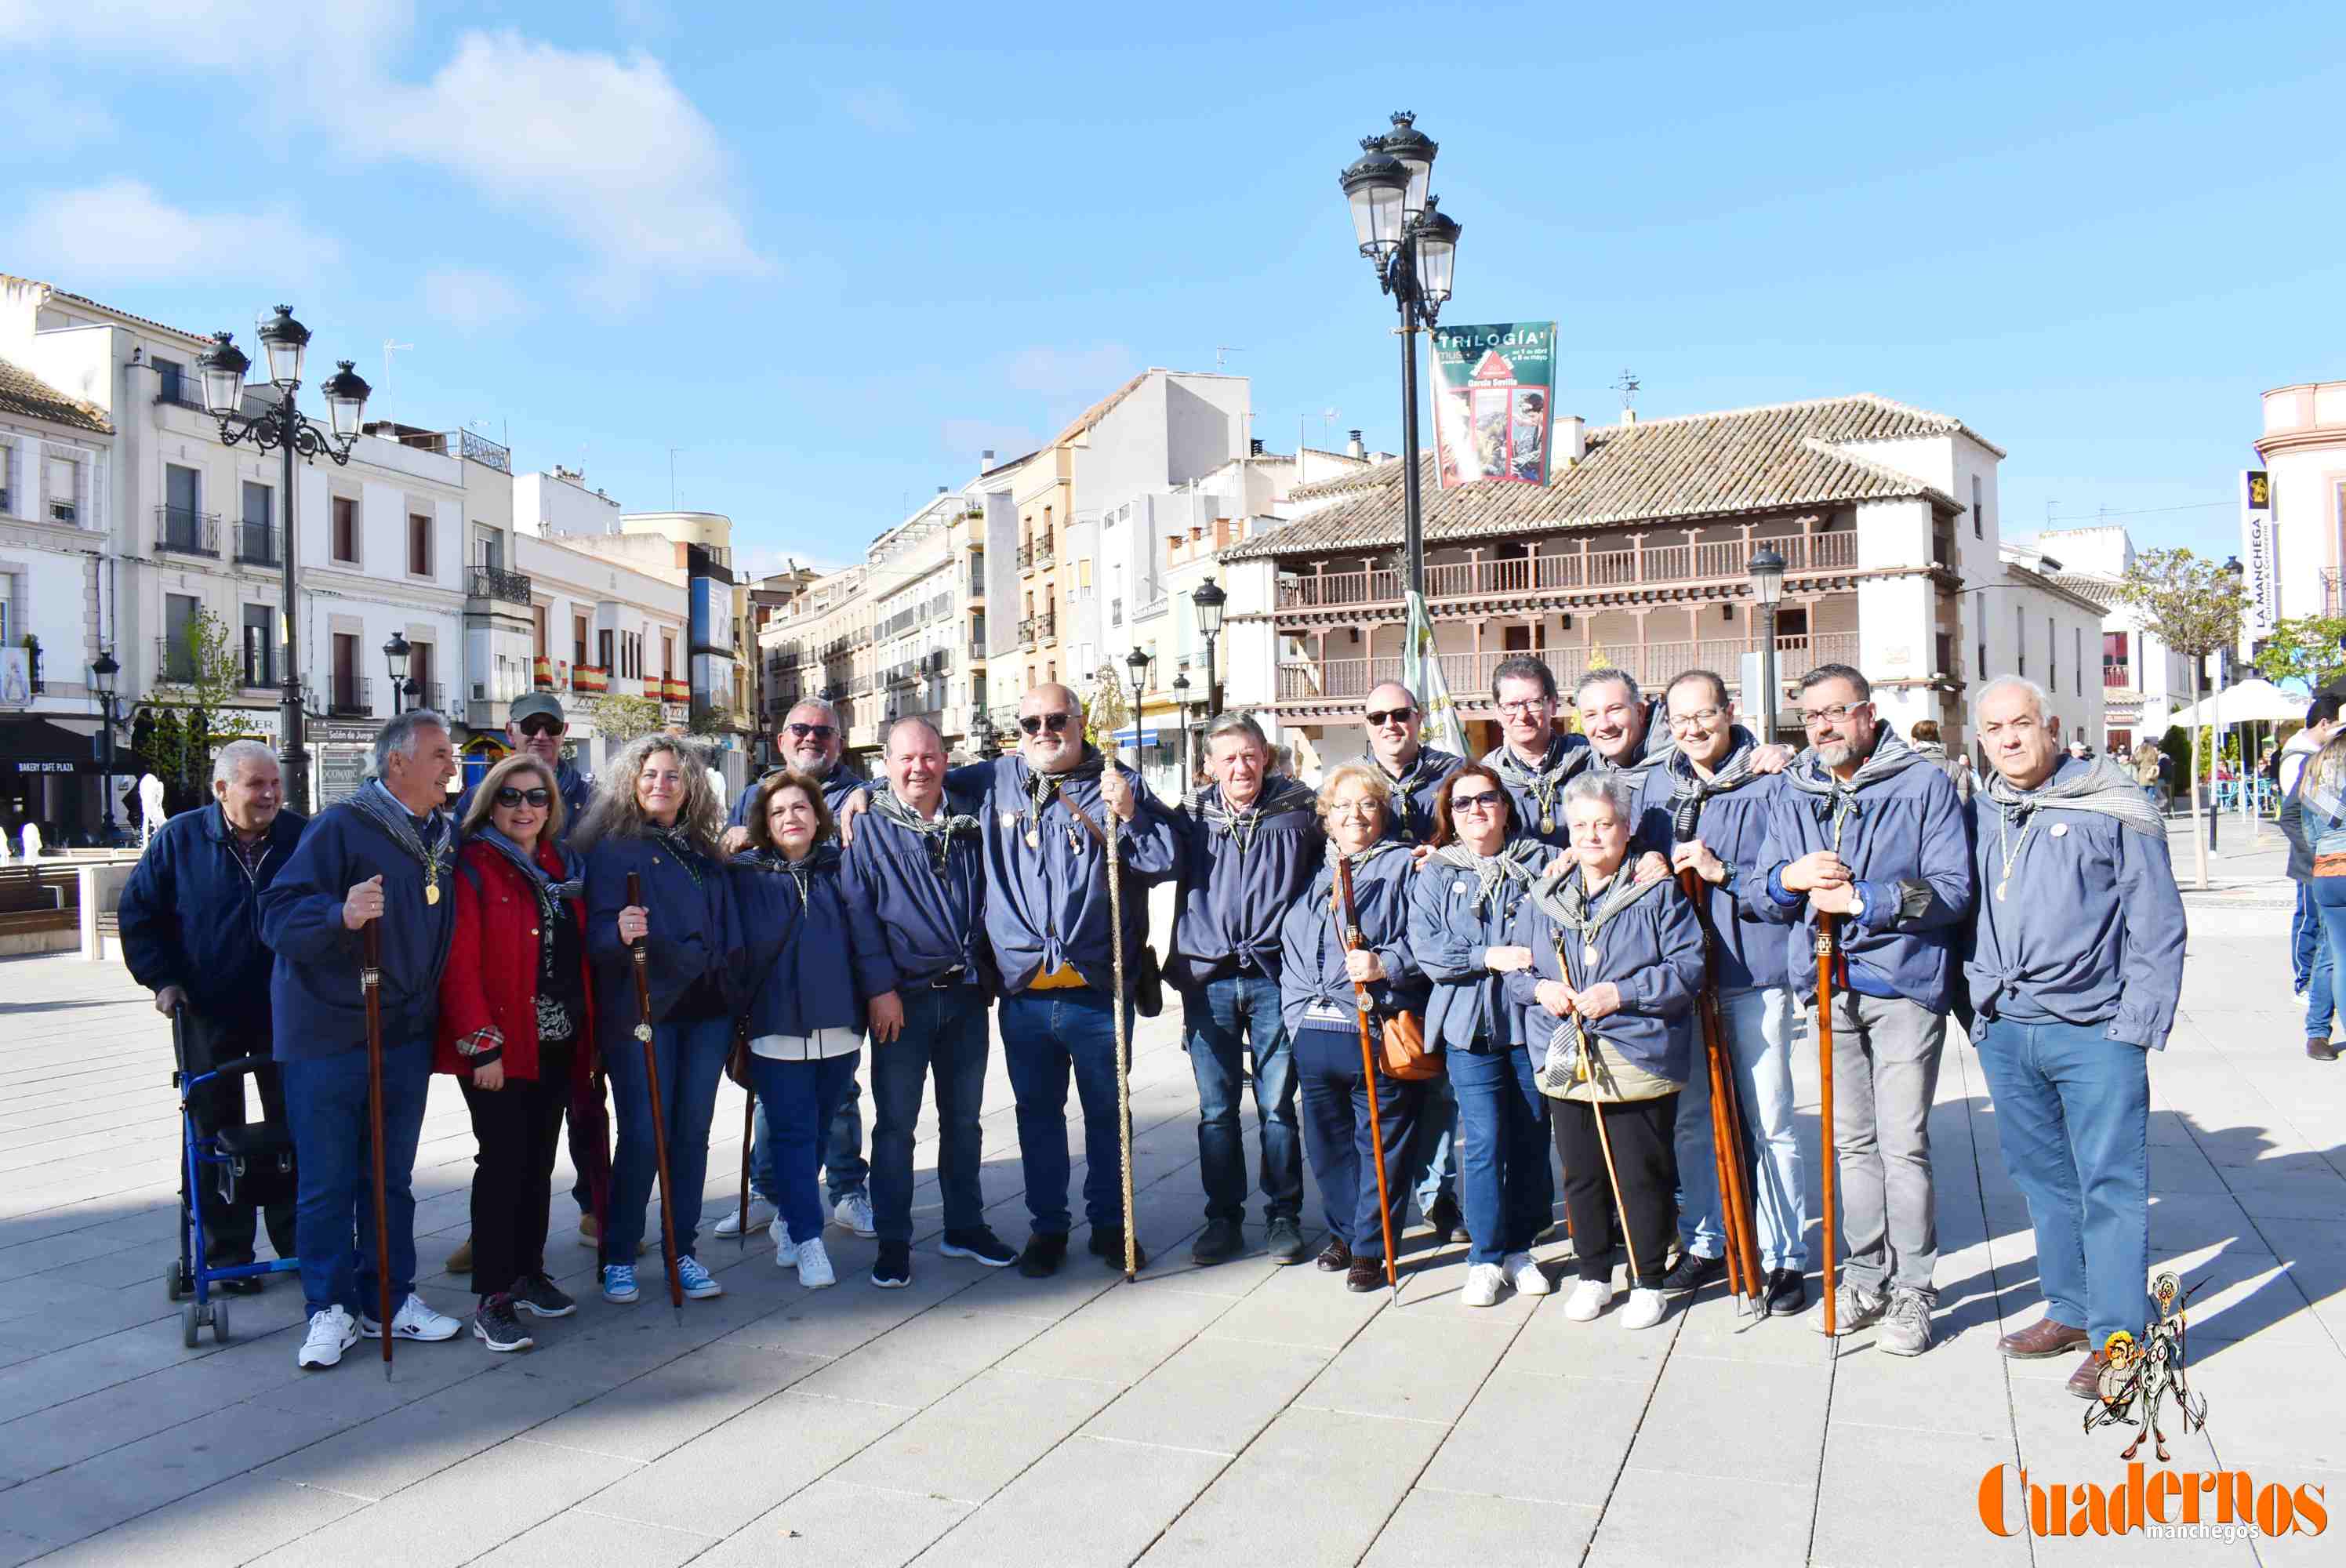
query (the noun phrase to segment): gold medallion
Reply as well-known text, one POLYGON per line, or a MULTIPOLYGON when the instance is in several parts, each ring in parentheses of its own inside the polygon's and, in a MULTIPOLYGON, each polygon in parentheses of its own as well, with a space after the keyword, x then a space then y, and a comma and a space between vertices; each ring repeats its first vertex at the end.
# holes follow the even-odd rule
POLYGON ((440 892, 435 880, 427 882, 424 891, 426 904, 435 906, 440 901, 440 892))
POLYGON ((1545 834, 1552 833, 1555 830, 1555 823, 1552 816, 1544 815, 1541 823, 1541 833, 1545 834))
POLYGON ((1994 891, 1994 897, 1999 901, 2005 901, 2006 896, 2007 881, 1999 880, 1994 891))
POLYGON ((640 1022, 635 1027, 634 1032, 636 1038, 640 1042, 648 1042, 651 1040, 654 1032, 648 1023, 640 1022))
POLYGON ((1593 971, 1598 962, 1598 950, 1593 942, 1585 946, 1583 954, 1584 964, 1593 971))
POLYGON ((1025 835, 1025 843, 1031 848, 1039 848, 1040 839, 1039 830, 1030 828, 1025 835))

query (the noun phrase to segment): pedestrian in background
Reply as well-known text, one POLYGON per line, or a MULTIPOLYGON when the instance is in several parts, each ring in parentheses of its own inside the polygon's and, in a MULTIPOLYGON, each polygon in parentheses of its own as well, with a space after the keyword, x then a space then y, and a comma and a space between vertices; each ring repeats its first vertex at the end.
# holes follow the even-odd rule
POLYGON ((2334 1019, 2334 980, 2330 952, 2312 893, 2312 849, 2304 833, 2299 789, 2307 764, 2338 729, 2341 700, 2332 694, 2317 696, 2309 706, 2305 726, 2283 745, 2276 768, 2276 780, 2280 798, 2280 826, 2289 847, 2286 868, 2297 889, 2291 928, 2293 991, 2306 999, 2305 1053, 2313 1061, 2335 1061, 2339 1053, 2331 1039, 2334 1019))

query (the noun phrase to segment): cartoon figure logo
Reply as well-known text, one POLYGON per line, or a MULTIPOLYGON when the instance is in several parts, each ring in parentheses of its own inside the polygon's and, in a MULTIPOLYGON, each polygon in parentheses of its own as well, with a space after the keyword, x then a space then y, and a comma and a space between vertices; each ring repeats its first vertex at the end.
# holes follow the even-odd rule
POLYGON ((2121 1453, 2122 1460, 2133 1461, 2146 1434, 2152 1438, 2158 1461, 2170 1458, 2159 1420, 2162 1403, 2172 1398, 2185 1433, 2206 1425, 2206 1400, 2189 1390, 2186 1369, 2184 1304, 2188 1298, 2173 1272, 2162 1272, 2153 1282, 2152 1292, 2159 1316, 2147 1327, 2141 1341, 2121 1329, 2108 1337, 2096 1399, 2086 1410, 2083 1426, 2088 1434, 2102 1425, 2127 1425, 2137 1428, 2137 1436, 2121 1453))

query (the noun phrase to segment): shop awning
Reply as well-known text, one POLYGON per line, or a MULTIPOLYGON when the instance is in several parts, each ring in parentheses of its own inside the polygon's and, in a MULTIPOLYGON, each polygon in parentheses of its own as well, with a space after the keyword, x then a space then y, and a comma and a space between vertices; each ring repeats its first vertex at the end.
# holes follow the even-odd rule
MULTIPOLYGON (((0 717, 0 770, 25 773, 100 773, 100 741, 94 728, 81 731, 43 718, 27 716, 16 718, 0 717)), ((132 760, 126 748, 117 746, 117 772, 132 760)))

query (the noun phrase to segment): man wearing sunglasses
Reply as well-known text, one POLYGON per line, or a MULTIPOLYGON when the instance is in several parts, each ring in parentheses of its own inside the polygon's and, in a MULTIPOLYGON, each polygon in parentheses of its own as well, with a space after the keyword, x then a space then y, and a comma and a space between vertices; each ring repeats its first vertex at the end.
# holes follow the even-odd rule
POLYGON ((1414 693, 1399 682, 1386 682, 1372 689, 1364 708, 1364 727, 1370 751, 1389 781, 1392 798, 1390 832, 1403 842, 1424 846, 1433 833, 1435 806, 1443 782, 1465 762, 1464 758, 1422 744, 1423 712, 1414 693))
MULTIPOLYGON (((820 781, 825 803, 836 818, 843 802, 865 787, 865 781, 841 762, 845 731, 836 709, 827 701, 810 699, 793 705, 774 735, 778 764, 746 787, 734 800, 723 840, 728 850, 738 853, 750 843, 747 814, 760 785, 777 772, 798 770, 820 781)), ((860 1081, 851 1075, 827 1132, 823 1171, 835 1223, 862 1237, 877 1234, 868 1188, 869 1166, 864 1157, 860 1081)), ((751 1206, 774 1207, 772 1196, 760 1188, 769 1166, 767 1117, 760 1104, 753 1122, 751 1206)), ((713 1232, 719 1237, 738 1237, 745 1224, 754 1225, 758 1217, 736 1210, 717 1223, 713 1232)), ((843 844, 852 839, 852 830, 842 820, 839 834, 843 844)))
POLYGON ((1171 820, 1137 773, 1100 755, 1086 741, 1083 703, 1071 689, 1054 683, 1031 689, 1020 699, 1018 751, 955 769, 946 779, 952 792, 977 799, 986 874, 984 925, 1003 991, 997 1023, 1014 1094, 1031 1233, 1018 1267, 1030 1278, 1052 1276, 1064 1262, 1073 1219, 1068 1205, 1071 1166, 1065 1111, 1071 1074, 1081 1105, 1087 1145, 1084 1193, 1091 1252, 1115 1269, 1123 1267, 1120 1147, 1113 1005, 1123 1005, 1128 1039, 1133 1011, 1130 996, 1115 999, 1105 832, 1117 833, 1127 978, 1146 930, 1148 889, 1177 871, 1177 845, 1171 820))
MULTIPOLYGON (((565 753, 567 716, 558 699, 550 694, 533 692, 513 702, 505 736, 512 751, 528 753, 545 763, 554 774, 565 804, 564 838, 584 820, 596 781, 594 776, 582 774, 565 753)), ((464 821, 472 802, 473 788, 466 788, 454 809, 454 820, 464 821)))
POLYGON ((1771 803, 1760 862, 1769 869, 1745 900, 1764 917, 1794 926, 1786 958, 1791 972, 1813 972, 1814 929, 1824 915, 1837 916, 1847 979, 1833 989, 1834 1136, 1846 1253, 1834 1301, 1837 1331, 1844 1334, 1882 1321, 1881 1349, 1912 1356, 1930 1347, 1936 1245, 1935 1206, 1928 1127, 1963 928, 1972 910, 1975 884, 1970 833, 1952 781, 1878 718, 1866 676, 1851 667, 1828 663, 1802 677, 1798 702, 1810 745, 1788 774, 1790 787, 1771 803))

